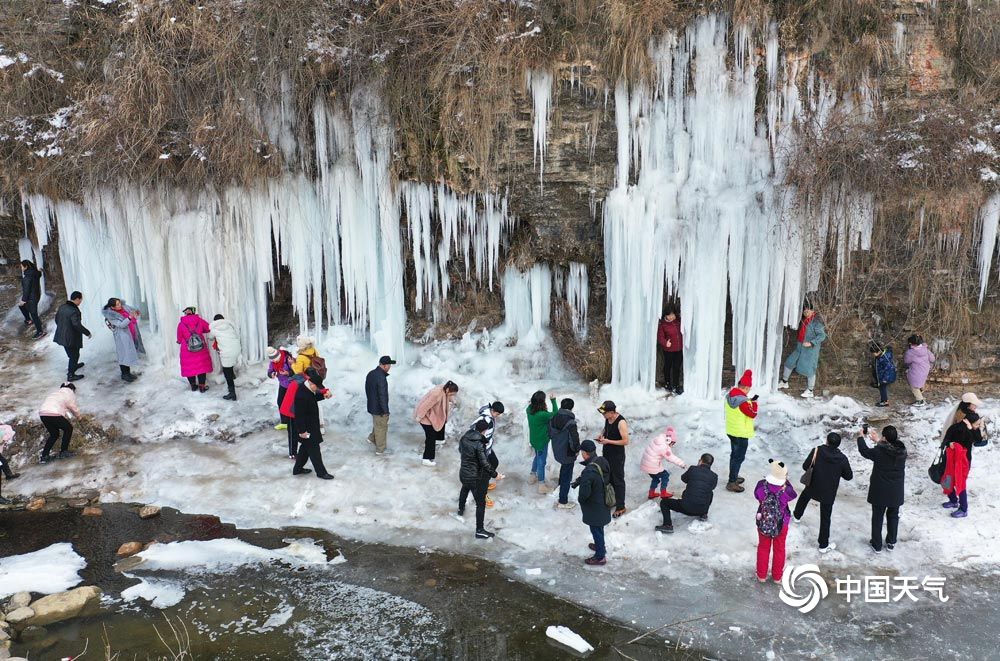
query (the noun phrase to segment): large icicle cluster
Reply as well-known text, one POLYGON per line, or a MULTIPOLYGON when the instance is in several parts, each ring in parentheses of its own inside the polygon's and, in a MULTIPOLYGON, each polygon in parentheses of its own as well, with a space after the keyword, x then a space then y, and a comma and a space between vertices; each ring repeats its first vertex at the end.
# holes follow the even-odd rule
POLYGON ((997 243, 998 227, 1000 223, 1000 193, 995 193, 987 201, 980 210, 979 219, 982 229, 979 260, 980 264, 980 286, 979 305, 981 308, 986 292, 995 248, 997 243))
POLYGON ((547 134, 552 102, 553 74, 550 70, 541 70, 527 69, 526 74, 526 86, 531 94, 533 107, 533 139, 534 161, 539 171, 539 184, 543 186, 544 170, 544 161, 547 148, 547 134))
POLYGON ((503 287, 506 331, 509 336, 517 338, 519 342, 536 342, 542 339, 544 331, 550 324, 552 285, 552 273, 549 265, 537 264, 524 273, 513 266, 509 266, 504 270, 503 287))
MULTIPOLYGON (((726 19, 712 14, 692 23, 683 35, 668 34, 649 46, 658 76, 654 86, 618 84, 614 94, 618 135, 617 185, 609 194, 604 205, 604 232, 607 279, 607 320, 612 329, 613 382, 652 388, 655 380, 655 330, 666 286, 680 297, 685 343, 685 388, 696 397, 715 396, 721 388, 727 303, 732 305, 733 364, 739 370, 753 368, 761 385, 773 384, 778 374, 784 324, 795 325, 807 285, 816 285, 823 251, 829 241, 845 263, 851 249, 867 247, 870 238, 872 198, 832 187, 824 199, 800 205, 794 190, 780 184, 792 124, 803 112, 796 81, 800 62, 789 58, 781 72, 775 30, 764 49, 767 94, 766 123, 756 120, 758 55, 748 29, 735 28, 731 45, 726 19)), ((818 122, 836 99, 831 91, 810 87, 806 98, 818 122)))

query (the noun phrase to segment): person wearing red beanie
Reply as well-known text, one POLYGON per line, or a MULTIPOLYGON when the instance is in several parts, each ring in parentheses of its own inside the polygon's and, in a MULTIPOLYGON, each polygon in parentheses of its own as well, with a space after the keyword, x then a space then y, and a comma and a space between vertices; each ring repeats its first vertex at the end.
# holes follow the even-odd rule
POLYGON ((728 483, 726 489, 729 491, 739 493, 745 490, 742 484, 745 480, 738 475, 745 457, 749 441, 754 435, 754 420, 758 412, 757 396, 749 397, 749 393, 752 386, 752 370, 746 370, 740 378, 737 386, 730 391, 725 399, 724 408, 727 434, 731 442, 731 451, 728 483))

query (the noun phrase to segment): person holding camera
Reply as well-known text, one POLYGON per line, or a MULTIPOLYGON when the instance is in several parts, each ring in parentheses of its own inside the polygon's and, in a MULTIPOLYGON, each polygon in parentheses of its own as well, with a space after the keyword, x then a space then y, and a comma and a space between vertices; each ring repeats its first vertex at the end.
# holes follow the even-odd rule
POLYGON ((907 451, 904 445, 898 438, 898 433, 895 427, 890 425, 883 428, 881 438, 865 424, 857 439, 858 450, 863 457, 872 461, 873 466, 867 500, 872 507, 871 534, 870 545, 875 553, 881 553, 883 546, 882 530, 884 521, 887 527, 884 543, 886 548, 891 551, 897 542, 897 535, 899 519, 899 509, 904 501, 905 467, 907 451), (867 434, 876 445, 869 447, 864 439, 867 434))
POLYGON ((728 481, 726 490, 737 493, 745 491, 743 485, 744 479, 738 475, 747 452, 749 440, 755 435, 754 420, 758 414, 757 395, 749 396, 752 385, 752 370, 745 370, 736 387, 730 391, 725 399, 724 406, 726 432, 731 442, 731 450, 728 481))

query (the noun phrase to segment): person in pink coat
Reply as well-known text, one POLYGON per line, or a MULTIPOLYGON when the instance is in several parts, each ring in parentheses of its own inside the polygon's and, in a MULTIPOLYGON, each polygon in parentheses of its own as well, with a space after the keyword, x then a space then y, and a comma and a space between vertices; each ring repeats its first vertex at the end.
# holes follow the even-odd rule
POLYGON ((673 453, 672 448, 676 443, 676 437, 675 430, 670 426, 664 432, 654 437, 647 446, 641 458, 640 468, 649 475, 652 481, 649 489, 648 498, 652 499, 658 497, 669 498, 673 495, 667 489, 670 474, 663 467, 662 461, 666 460, 682 469, 686 469, 688 465, 673 453), (659 485, 659 494, 656 493, 659 485))
POLYGON ((212 369, 212 360, 205 334, 210 331, 209 323, 197 314, 194 305, 184 308, 177 330, 177 342, 180 346, 180 361, 181 375, 187 378, 192 391, 200 390, 204 394, 208 389, 206 382, 207 375, 212 369))

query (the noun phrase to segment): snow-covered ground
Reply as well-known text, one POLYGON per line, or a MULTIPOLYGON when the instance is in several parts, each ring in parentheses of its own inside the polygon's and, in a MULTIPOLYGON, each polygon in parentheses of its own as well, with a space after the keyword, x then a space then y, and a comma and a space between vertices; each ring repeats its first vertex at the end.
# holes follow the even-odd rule
MULTIPOLYGON (((752 485, 764 475, 769 456, 788 462, 796 486, 802 460, 829 430, 840 431, 856 479, 842 484, 833 517, 835 551, 822 557, 817 551, 818 507, 812 504, 802 523, 793 525, 788 538, 788 564, 817 563, 828 578, 861 574, 969 576, 971 580, 1000 569, 996 508, 999 455, 992 446, 976 450, 969 486, 970 518, 953 521, 941 507, 942 493, 926 478, 942 423, 955 404, 946 400, 919 411, 898 403, 887 413, 909 449, 906 502, 901 511, 900 538, 896 551, 875 556, 867 545, 870 511, 865 499, 872 465, 858 454, 853 438, 863 419, 877 410, 841 395, 807 401, 781 393, 760 393, 761 415, 742 471, 751 490, 739 495, 723 490, 730 446, 724 432, 721 402, 603 387, 596 393, 561 366, 556 350, 548 343, 508 345, 503 339, 476 334, 459 341, 409 347, 407 364, 396 365, 390 377, 390 456, 377 458, 366 439, 370 426, 363 395, 364 376, 378 357, 347 328, 332 328, 322 342, 334 397, 321 405, 325 421, 324 459, 336 480, 292 476, 283 432, 274 431, 276 383, 265 380, 263 364, 240 369, 238 403, 223 401, 224 388, 216 384, 207 394, 191 393, 173 365, 148 368, 135 385, 120 382, 108 334, 99 328, 82 352, 87 378, 77 383, 81 409, 140 441, 91 451, 72 461, 22 466, 23 478, 3 488, 5 493, 71 495, 83 489, 98 489, 104 501, 134 501, 217 515, 242 527, 316 526, 349 537, 472 554, 501 563, 522 579, 622 618, 661 623, 712 612, 700 610, 727 593, 745 613, 726 622, 753 623, 758 601, 775 614, 811 622, 777 600, 777 585, 758 586, 753 578, 756 538, 752 485), (614 399, 632 427, 633 443, 628 450, 628 514, 607 528, 609 563, 604 569, 583 569, 589 535, 577 510, 555 510, 556 493, 541 495, 528 481, 530 461, 523 408, 536 389, 574 398, 583 435, 594 438, 600 429, 599 400, 614 399), (692 464, 703 451, 714 454, 721 483, 707 523, 675 515, 676 534, 663 537, 652 530, 661 521, 657 504, 646 500, 648 478, 638 467, 645 441, 669 424, 678 431, 677 455, 692 464), (492 494, 497 506, 487 512, 487 526, 499 532, 491 543, 474 540, 472 516, 461 522, 452 517, 459 488, 456 440, 483 403, 504 400, 508 413, 500 418, 495 448, 507 477, 492 494), (423 432, 411 417, 415 402, 430 386, 451 378, 462 388, 436 468, 422 467, 423 432), (593 576, 605 581, 602 595, 587 591, 593 576)), ((4 420, 32 416, 44 392, 58 385, 65 359, 60 349, 46 340, 5 354, 5 374, 17 369, 19 378, 6 380, 4 420)), ((672 488, 680 492, 679 472, 670 467, 672 488)), ((549 458, 550 483, 558 466, 549 458)))

